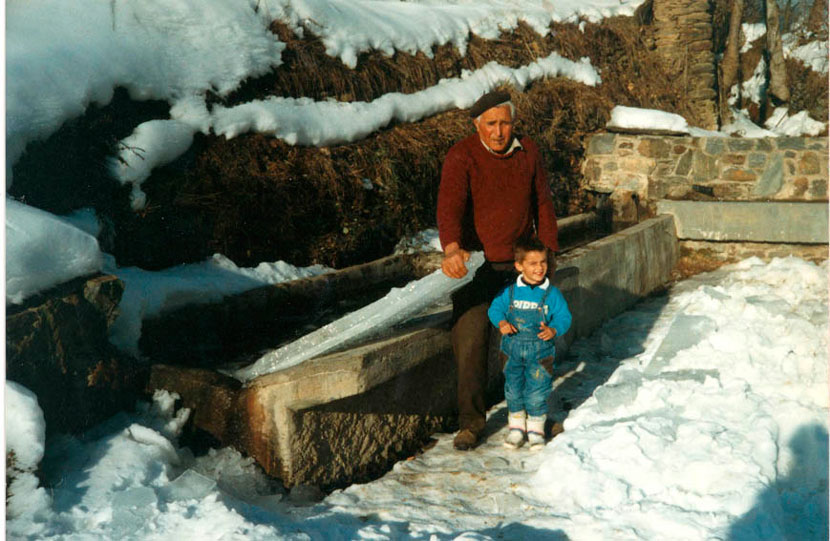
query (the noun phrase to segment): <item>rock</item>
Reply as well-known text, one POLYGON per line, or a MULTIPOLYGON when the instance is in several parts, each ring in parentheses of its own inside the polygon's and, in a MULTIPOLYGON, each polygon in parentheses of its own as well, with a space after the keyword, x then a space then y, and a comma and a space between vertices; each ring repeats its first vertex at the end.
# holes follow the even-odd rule
POLYGON ((132 407, 142 388, 147 372, 144 364, 121 353, 108 342, 108 329, 117 315, 117 306, 123 291, 123 283, 113 276, 100 275, 92 278, 80 278, 62 285, 19 306, 7 306, 6 331, 7 379, 21 383, 37 395, 49 432, 76 432, 84 430, 123 409, 132 407))

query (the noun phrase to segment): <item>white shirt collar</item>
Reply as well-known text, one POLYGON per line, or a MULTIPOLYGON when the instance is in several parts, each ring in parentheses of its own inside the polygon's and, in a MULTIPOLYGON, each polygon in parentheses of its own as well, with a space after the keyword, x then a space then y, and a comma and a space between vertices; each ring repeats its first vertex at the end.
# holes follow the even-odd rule
POLYGON ((509 148, 503 153, 494 152, 479 136, 479 140, 486 150, 487 149, 491 154, 502 157, 507 156, 511 154, 518 149, 523 149, 522 145, 519 141, 517 137, 512 137, 512 142, 509 148))
MULTIPOLYGON (((546 290, 549 286, 550 283, 548 278, 547 277, 539 284, 534 287, 539 287, 546 290)), ((531 287, 525 283, 522 279, 521 273, 517 278, 516 282, 518 287, 531 287)))

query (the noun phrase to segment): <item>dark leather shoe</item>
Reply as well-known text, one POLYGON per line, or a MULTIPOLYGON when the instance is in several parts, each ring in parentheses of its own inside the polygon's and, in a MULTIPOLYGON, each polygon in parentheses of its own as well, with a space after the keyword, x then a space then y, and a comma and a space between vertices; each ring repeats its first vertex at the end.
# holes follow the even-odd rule
POLYGON ((456 435, 453 441, 453 445, 455 449, 464 451, 473 448, 478 442, 478 435, 469 429, 465 428, 460 430, 456 435))

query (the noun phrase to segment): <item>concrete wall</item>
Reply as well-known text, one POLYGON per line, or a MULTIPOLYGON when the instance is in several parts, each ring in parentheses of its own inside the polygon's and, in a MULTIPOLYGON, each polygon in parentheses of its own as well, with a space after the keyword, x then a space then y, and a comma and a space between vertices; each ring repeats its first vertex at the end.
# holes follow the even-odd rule
MULTIPOLYGON (((194 408, 194 423, 224 444, 233 445, 255 458, 268 473, 279 477, 289 486, 305 483, 333 487, 378 476, 394 462, 416 451, 434 430, 450 430, 455 422, 455 370, 446 322, 451 309, 447 306, 422 321, 421 328, 409 329, 388 338, 347 351, 320 357, 280 372, 258 378, 242 389, 238 383, 214 372, 181 367, 155 365, 149 390, 163 388, 180 393, 184 406, 194 408), (213 410, 208 415, 198 412, 208 403, 213 410)), ((585 335, 667 281, 678 255, 672 217, 664 216, 650 220, 622 232, 588 244, 561 257, 555 280, 568 300, 574 315, 573 330, 564 337, 566 345, 574 336, 585 335)), ((497 348, 493 347, 490 362, 491 404, 500 399, 501 383, 497 348)), ((499 340, 494 330, 491 337, 493 346, 499 340)))

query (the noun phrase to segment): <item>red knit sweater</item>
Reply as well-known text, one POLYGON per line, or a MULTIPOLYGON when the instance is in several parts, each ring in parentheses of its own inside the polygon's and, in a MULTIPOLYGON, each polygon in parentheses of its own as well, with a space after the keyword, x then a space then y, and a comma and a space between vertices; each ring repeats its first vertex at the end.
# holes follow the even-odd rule
POLYGON ((527 137, 520 138, 521 148, 504 157, 493 154, 484 147, 476 132, 452 146, 444 161, 438 196, 437 219, 440 240, 443 248, 456 241, 465 250, 484 249, 486 259, 494 262, 513 261, 512 244, 521 235, 532 232, 535 221, 538 238, 551 250, 558 251, 557 224, 550 189, 537 146, 527 137))

